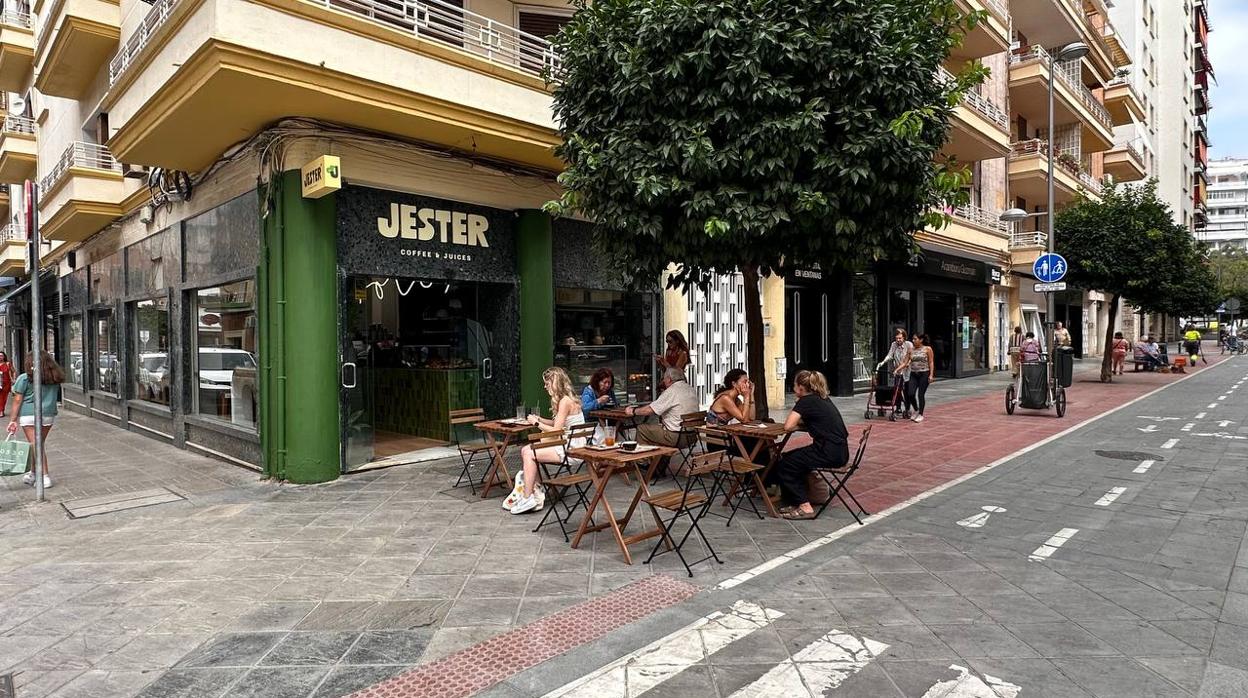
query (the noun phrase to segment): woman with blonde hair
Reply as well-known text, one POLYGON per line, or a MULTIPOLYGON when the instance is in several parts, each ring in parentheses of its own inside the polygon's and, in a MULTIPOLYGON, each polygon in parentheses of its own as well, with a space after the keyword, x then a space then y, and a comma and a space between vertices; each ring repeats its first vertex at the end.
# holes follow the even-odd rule
MULTIPOLYGON (((12 419, 7 428, 8 434, 15 434, 20 425, 28 442, 34 445, 36 434, 35 411, 35 400, 40 399, 42 407, 41 435, 43 444, 41 469, 44 489, 52 487, 53 482, 48 472, 46 443, 48 435, 57 417, 60 385, 64 380, 63 370, 47 351, 41 353, 41 377, 40 395, 34 398, 33 365, 33 352, 28 353, 25 362, 25 370, 15 381, 12 390, 14 397, 11 412, 12 419)), ((36 471, 32 469, 22 478, 25 484, 31 485, 35 484, 36 471)))
MULTIPOLYGON (((542 375, 544 387, 551 399, 551 420, 535 415, 529 415, 529 423, 537 425, 543 432, 565 432, 568 428, 585 423, 580 399, 575 394, 571 380, 563 368, 552 367, 545 370, 542 375)), ((538 486, 539 472, 538 463, 562 463, 566 451, 563 447, 535 450, 530 443, 521 449, 523 467, 515 489, 504 502, 503 507, 515 515, 544 508, 544 491, 538 486)), ((582 443, 573 443, 573 448, 585 445, 582 443)))
POLYGON ((770 475, 768 484, 780 485, 783 504, 781 515, 787 519, 813 519, 816 514, 807 493, 809 473, 816 468, 839 468, 849 463, 848 431, 839 412, 828 396, 829 391, 825 377, 817 371, 802 370, 797 373, 794 380, 794 392, 798 400, 785 422, 786 431, 804 430, 810 433, 813 444, 784 453, 770 475))

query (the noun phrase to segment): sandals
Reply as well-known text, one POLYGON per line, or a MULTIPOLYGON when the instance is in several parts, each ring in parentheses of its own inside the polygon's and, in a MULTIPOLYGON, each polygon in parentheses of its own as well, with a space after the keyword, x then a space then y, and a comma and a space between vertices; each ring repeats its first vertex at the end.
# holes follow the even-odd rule
POLYGON ((779 512, 781 517, 787 520, 812 520, 816 518, 816 512, 812 511, 808 512, 803 512, 798 506, 787 510, 783 510, 779 512))

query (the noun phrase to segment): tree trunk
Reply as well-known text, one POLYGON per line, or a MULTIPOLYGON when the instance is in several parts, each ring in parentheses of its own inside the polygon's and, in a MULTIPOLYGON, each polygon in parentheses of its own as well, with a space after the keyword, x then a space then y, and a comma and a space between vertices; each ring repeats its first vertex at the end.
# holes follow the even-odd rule
POLYGON ((1114 294, 1110 304, 1103 355, 1100 378, 1101 382, 1112 382, 1112 349, 1115 331, 1115 325, 1117 317, 1120 300, 1120 295, 1114 294))
POLYGON ((742 265, 741 269, 744 285, 744 298, 747 338, 747 371, 755 386, 756 418, 762 420, 769 419, 765 363, 765 343, 760 286, 760 279, 757 265, 742 265))

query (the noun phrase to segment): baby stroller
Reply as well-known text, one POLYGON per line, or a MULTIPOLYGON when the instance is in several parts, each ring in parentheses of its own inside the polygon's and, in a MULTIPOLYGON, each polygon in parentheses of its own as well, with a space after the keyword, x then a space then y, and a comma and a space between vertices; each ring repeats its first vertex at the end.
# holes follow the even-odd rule
POLYGON ((893 374, 893 368, 890 364, 876 370, 875 375, 871 377, 871 388, 868 394, 868 400, 864 418, 868 420, 872 419, 873 415, 883 418, 886 414, 889 421, 895 421, 904 411, 903 386, 904 379, 900 376, 893 374))
POLYGON ((1235 335, 1228 335, 1224 341, 1226 350, 1233 354, 1244 354, 1245 342, 1235 335))

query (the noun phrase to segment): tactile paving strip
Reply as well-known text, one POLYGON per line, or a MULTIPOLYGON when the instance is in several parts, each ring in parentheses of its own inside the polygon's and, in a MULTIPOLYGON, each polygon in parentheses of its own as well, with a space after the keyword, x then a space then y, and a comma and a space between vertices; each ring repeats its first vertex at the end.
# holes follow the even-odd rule
POLYGON ((353 694, 350 698, 458 698, 474 694, 538 664, 599 638, 614 630, 694 596, 701 588, 667 576, 654 575, 450 655, 353 694))

